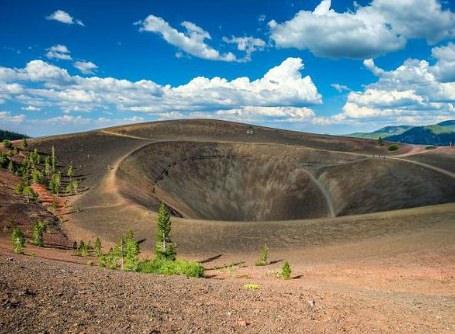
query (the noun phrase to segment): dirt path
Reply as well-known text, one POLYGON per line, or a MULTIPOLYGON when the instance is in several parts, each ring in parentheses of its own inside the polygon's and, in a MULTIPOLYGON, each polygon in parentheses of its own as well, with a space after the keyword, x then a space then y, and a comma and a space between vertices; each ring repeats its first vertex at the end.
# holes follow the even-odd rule
POLYGON ((104 133, 109 135, 121 137, 134 139, 150 141, 154 141, 152 139, 143 137, 136 136, 124 134, 107 130, 100 130, 101 133, 104 133))
POLYGON ((316 185, 324 197, 326 201, 329 212, 329 217, 335 217, 335 212, 332 200, 330 195, 326 188, 320 183, 318 179, 316 179, 314 175, 310 172, 305 170, 306 173, 310 178, 316 185))
POLYGON ((390 159, 398 160, 413 164, 426 168, 430 169, 439 173, 443 174, 452 178, 455 178, 455 173, 453 173, 444 169, 427 164, 422 162, 410 160, 402 158, 394 157, 390 157, 390 159))
POLYGON ((427 151, 424 146, 417 145, 413 145, 410 151, 409 151, 405 153, 394 156, 394 157, 399 158, 403 157, 410 156, 423 153, 427 151))

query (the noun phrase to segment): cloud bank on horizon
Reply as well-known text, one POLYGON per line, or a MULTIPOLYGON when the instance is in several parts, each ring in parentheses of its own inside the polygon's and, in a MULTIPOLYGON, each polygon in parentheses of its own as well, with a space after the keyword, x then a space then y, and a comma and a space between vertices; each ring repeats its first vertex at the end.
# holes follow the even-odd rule
MULTIPOLYGON (((251 29, 228 29, 220 26, 212 32, 202 23, 174 18, 172 23, 160 15, 144 14, 144 18, 130 22, 131 34, 156 48, 170 72, 176 66, 182 69, 190 69, 195 65, 200 74, 191 76, 185 81, 175 79, 167 81, 153 80, 146 76, 135 79, 104 69, 112 59, 102 57, 104 52, 95 53, 96 59, 87 60, 86 49, 72 43, 73 39, 57 34, 58 41, 44 47, 32 47, 41 53, 18 66, 0 65, 0 127, 36 135, 75 131, 138 121, 179 118, 214 118, 322 132, 345 132, 390 124, 421 124, 455 118, 455 13, 453 9, 437 0, 377 0, 361 5, 354 2, 346 5, 344 10, 334 9, 330 0, 323 0, 315 7, 298 10, 289 18, 273 18, 273 13, 257 13, 251 29), (336 73, 344 74, 349 69, 349 74, 338 80, 336 73), (220 69, 220 75, 209 75, 220 69)), ((78 15, 85 23, 71 15, 69 10, 57 9, 44 16, 45 21, 56 21, 69 29, 73 26, 83 27, 83 31, 90 31, 93 18, 78 15)), ((135 59, 134 47, 129 43, 132 52, 125 57, 135 59)), ((71 36, 85 33, 72 30, 71 36)), ((136 57, 154 57, 141 53, 136 57)), ((126 59, 118 57, 119 65, 126 59)), ((214 22, 204 22, 210 27, 214 22)))

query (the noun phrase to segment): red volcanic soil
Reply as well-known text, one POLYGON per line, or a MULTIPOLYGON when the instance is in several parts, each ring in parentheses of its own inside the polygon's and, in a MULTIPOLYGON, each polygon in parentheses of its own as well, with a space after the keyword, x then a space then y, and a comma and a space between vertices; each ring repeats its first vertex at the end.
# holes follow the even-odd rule
MULTIPOLYGON (((7 170, 0 169, 0 238, 9 242, 9 236, 13 227, 20 227, 26 237, 31 237, 33 224, 38 221, 44 221, 48 223, 48 229, 44 236, 44 240, 47 246, 52 247, 61 247, 66 248, 70 246, 70 242, 65 234, 61 229, 61 221, 45 208, 50 205, 46 202, 44 206, 41 202, 31 203, 26 203, 24 197, 15 193, 15 186, 19 183, 20 178, 11 174, 7 170)), ((39 191, 42 197, 50 201, 49 196, 46 190, 40 189, 39 191)), ((63 206, 62 199, 57 199, 57 212, 61 212, 63 206)), ((35 185, 34 189, 39 189, 35 185)), ((5 248, 5 243, 2 244, 5 248)))
MULTIPOLYGON (((441 250, 402 254, 394 257, 380 258, 347 259, 332 263, 328 261, 296 265, 292 262, 293 279, 284 281, 275 277, 283 261, 272 254, 273 265, 256 268, 250 260, 240 257, 230 257, 239 264, 219 266, 208 258, 204 264, 211 279, 191 279, 114 271, 83 265, 52 261, 28 256, 0 255, 0 333, 225 333, 453 333, 455 329, 455 268, 452 248, 450 258, 441 250), (257 289, 247 289, 246 284, 253 284, 257 289)), ((329 258, 339 252, 352 252, 358 245, 319 250, 319 255, 329 258)))

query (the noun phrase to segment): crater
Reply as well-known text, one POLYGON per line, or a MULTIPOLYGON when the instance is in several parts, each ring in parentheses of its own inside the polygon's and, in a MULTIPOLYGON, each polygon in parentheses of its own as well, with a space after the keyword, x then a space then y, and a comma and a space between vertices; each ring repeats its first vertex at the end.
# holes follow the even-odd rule
POLYGON ((122 194, 144 206, 155 210, 160 200, 169 206, 174 214, 187 218, 239 221, 251 221, 284 220, 323 217, 331 216, 329 205, 317 182, 301 162, 295 158, 295 154, 285 154, 286 146, 282 145, 178 142, 167 142, 150 145, 132 154, 121 165, 118 172, 122 194))
POLYGON ((322 150, 293 145, 271 144, 169 141, 150 144, 134 152, 122 161, 117 171, 117 180, 121 194, 130 200, 152 210, 157 210, 160 202, 165 203, 174 215, 185 218, 231 221, 253 221, 290 220, 316 218, 383 211, 449 202, 455 199, 455 181, 438 173, 409 163, 392 159, 376 159, 369 156, 322 150))

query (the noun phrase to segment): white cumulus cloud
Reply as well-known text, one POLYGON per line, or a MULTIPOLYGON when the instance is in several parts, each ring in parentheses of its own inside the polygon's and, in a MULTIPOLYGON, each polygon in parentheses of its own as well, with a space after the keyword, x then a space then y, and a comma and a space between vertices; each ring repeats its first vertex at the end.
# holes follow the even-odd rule
POLYGON ((83 22, 80 20, 74 18, 68 13, 62 10, 57 10, 45 18, 49 20, 54 20, 62 23, 72 25, 72 24, 76 24, 82 26, 84 26, 83 22))
POLYGON ((432 54, 435 59, 437 59, 437 63, 433 68, 433 72, 438 79, 443 82, 448 82, 455 81, 455 44, 450 43, 446 46, 442 47, 436 47, 432 49, 432 54))
POLYGON ((337 91, 341 93, 342 92, 346 91, 350 91, 351 89, 347 86, 342 84, 336 83, 332 83, 331 86, 333 88, 337 91))
POLYGON ((47 49, 46 57, 50 59, 68 60, 72 60, 72 58, 69 50, 65 45, 57 44, 47 49))
POLYGON ((401 49, 405 46, 408 39, 417 38, 422 38, 432 43, 455 36, 455 14, 449 10, 444 10, 438 0, 374 0, 368 5, 364 6, 356 5, 355 11, 337 12, 331 8, 331 0, 324 0, 312 11, 301 10, 290 20, 280 23, 272 20, 268 23, 271 34, 271 38, 279 48, 288 48, 307 49, 316 55, 334 58, 371 58, 389 52, 401 49))
POLYGON ((82 73, 85 74, 92 74, 97 70, 98 66, 92 62, 88 61, 77 61, 76 62, 72 65, 82 73))
POLYGON ((347 100, 342 112, 331 120, 336 121, 361 121, 366 122, 374 120, 384 123, 397 123, 406 121, 414 123, 423 123, 446 119, 455 118, 455 82, 449 70, 453 69, 450 59, 453 55, 453 43, 443 47, 433 48, 433 55, 439 60, 432 66, 427 60, 408 59, 401 65, 393 70, 387 71, 377 67, 372 59, 364 62, 365 66, 373 72, 378 78, 376 82, 366 86, 363 91, 349 93, 347 100), (443 67, 447 70, 442 71, 443 67))
POLYGON ((0 111, 0 121, 3 123, 14 123, 12 124, 22 123, 25 119, 25 115, 22 114, 18 115, 13 115, 9 112, 4 111, 0 111))
POLYGON ((228 62, 237 61, 236 57, 232 52, 222 53, 205 43, 207 40, 211 40, 210 34, 202 28, 191 22, 185 21, 181 23, 182 27, 186 30, 182 31, 179 31, 162 18, 154 15, 150 15, 144 20, 136 24, 140 24, 140 31, 152 32, 160 35, 165 41, 174 46, 189 54, 203 59, 224 61, 228 62))
POLYGON ((266 45, 265 41, 261 39, 249 36, 239 37, 233 36, 231 37, 223 37, 223 42, 230 44, 234 44, 237 46, 237 50, 245 52, 245 57, 242 59, 245 61, 251 61, 251 54, 257 51, 260 51, 264 49, 266 45))
POLYGON ((161 85, 149 80, 132 81, 113 78, 72 76, 64 69, 40 60, 30 61, 23 69, 0 67, 0 91, 3 101, 10 100, 24 105, 44 109, 58 110, 63 113, 74 112, 88 112, 96 110, 123 111, 134 113, 149 113, 159 117, 178 115, 184 117, 191 117, 196 114, 211 117, 217 113, 221 116, 232 117, 236 114, 261 117, 299 119, 312 117, 310 106, 321 103, 321 97, 310 76, 302 76, 303 62, 300 58, 288 58, 280 64, 270 69, 261 78, 254 80, 244 77, 239 77, 233 80, 217 77, 211 78, 197 77, 185 84, 179 86, 161 85))

